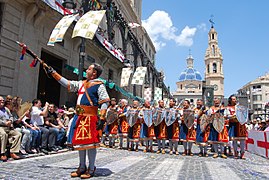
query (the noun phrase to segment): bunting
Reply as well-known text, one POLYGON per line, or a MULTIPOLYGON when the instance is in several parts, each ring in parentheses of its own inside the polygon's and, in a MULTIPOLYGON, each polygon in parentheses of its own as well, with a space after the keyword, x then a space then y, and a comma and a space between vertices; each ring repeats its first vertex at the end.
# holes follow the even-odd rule
POLYGON ((53 30, 50 37, 48 42, 47 45, 52 46, 54 46, 55 42, 62 42, 64 36, 67 30, 72 23, 79 15, 78 14, 76 15, 68 15, 63 17, 57 24, 53 30))
POLYGON ((67 9, 62 6, 63 0, 41 0, 44 2, 49 6, 60 13, 64 15, 72 14, 73 12, 73 10, 71 10, 67 9))
POLYGON ((124 87, 129 85, 129 81, 131 73, 132 73, 132 69, 128 67, 129 68, 123 68, 122 71, 121 78, 121 82, 120 87, 124 87))
POLYGON ((158 87, 155 87, 154 94, 154 99, 157 103, 159 100, 162 100, 162 89, 158 87))
POLYGON ((140 27, 140 24, 136 23, 128 23, 128 25, 131 29, 135 28, 140 27))
POLYGON ((131 84, 142 85, 144 84, 144 81, 147 70, 147 67, 137 67, 133 77, 132 82, 131 84))
POLYGON ((100 43, 115 57, 121 62, 123 62, 125 58, 125 57, 121 51, 120 49, 115 48, 112 44, 107 41, 105 37, 97 33, 96 32, 96 36, 100 43))
POLYGON ((89 39, 93 39, 93 38, 98 27, 106 11, 105 10, 101 10, 99 11, 90 11, 83 15, 78 21, 75 26, 73 31, 72 38, 79 36, 82 37, 89 39))
POLYGON ((146 101, 150 101, 151 103, 152 97, 151 99, 152 95, 152 89, 150 88, 145 88, 144 91, 144 100, 146 101))

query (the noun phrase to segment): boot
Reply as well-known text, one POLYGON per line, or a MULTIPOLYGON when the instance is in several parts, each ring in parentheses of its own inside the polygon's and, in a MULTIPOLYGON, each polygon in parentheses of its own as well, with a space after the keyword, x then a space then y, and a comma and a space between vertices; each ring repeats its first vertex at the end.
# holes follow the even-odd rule
POLYGON ((188 155, 193 156, 193 154, 189 148, 188 155))
POLYGON ((96 169, 96 168, 95 166, 93 171, 92 171, 88 168, 85 173, 80 176, 81 179, 87 179, 93 177, 96 169))
POLYGON ((81 169, 79 166, 76 171, 71 172, 71 178, 79 177, 87 171, 85 170, 81 171, 81 169))
POLYGON ((183 152, 182 156, 186 156, 187 154, 187 150, 183 150, 185 151, 183 152))

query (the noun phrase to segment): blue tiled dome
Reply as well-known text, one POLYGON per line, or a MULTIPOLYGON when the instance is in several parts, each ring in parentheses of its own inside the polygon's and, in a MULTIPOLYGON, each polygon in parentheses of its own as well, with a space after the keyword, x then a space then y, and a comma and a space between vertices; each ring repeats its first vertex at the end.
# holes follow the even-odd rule
POLYGON ((188 68, 186 69, 180 74, 179 81, 194 80, 198 81, 202 81, 202 78, 200 72, 199 73, 196 69, 192 68, 188 68))

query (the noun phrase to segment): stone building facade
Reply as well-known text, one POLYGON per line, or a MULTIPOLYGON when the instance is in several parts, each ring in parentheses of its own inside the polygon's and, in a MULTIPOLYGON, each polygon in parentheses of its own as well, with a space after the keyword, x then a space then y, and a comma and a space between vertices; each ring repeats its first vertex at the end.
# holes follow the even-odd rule
MULTIPOLYGON (((74 105, 76 95, 69 93, 53 79, 48 78, 39 64, 34 68, 30 68, 29 65, 32 61, 31 57, 26 56, 23 61, 19 60, 22 51, 15 41, 23 42, 43 60, 68 79, 77 80, 78 76, 66 68, 66 66, 78 67, 81 38, 70 38, 75 24, 69 28, 62 43, 56 43, 54 47, 46 46, 47 42, 54 27, 63 16, 41 0, 0 0, 0 95, 5 96, 9 94, 22 97, 24 101, 39 98, 43 101, 47 101, 59 105, 63 104, 74 105)), ((120 48, 127 58, 134 63, 134 71, 137 66, 148 66, 147 78, 153 77, 149 84, 150 88, 162 83, 164 90, 168 90, 164 84, 159 72, 156 69, 154 65, 156 51, 155 50, 153 44, 144 28, 142 26, 135 29, 128 28, 128 22, 135 22, 141 25, 141 0, 114 1, 112 0, 102 6, 108 9, 106 14, 99 27, 104 30, 104 34, 109 41, 118 48, 120 48)), ((86 52, 84 64, 84 70, 93 62, 99 63, 104 67, 104 71, 100 78, 114 82, 118 87, 120 83, 121 71, 124 66, 124 64, 107 51, 95 37, 93 40, 86 40, 86 52)), ((143 86, 131 85, 123 89, 137 96, 143 97, 143 86)), ((110 96, 118 99, 125 98, 121 93, 113 89, 108 89, 110 96)))

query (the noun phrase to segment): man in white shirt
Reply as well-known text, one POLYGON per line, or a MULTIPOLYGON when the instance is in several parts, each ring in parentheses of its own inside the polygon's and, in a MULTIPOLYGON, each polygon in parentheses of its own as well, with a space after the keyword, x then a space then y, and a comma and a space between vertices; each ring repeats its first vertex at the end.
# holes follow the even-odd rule
POLYGON ((42 112, 41 107, 42 104, 40 100, 38 99, 34 99, 32 102, 33 105, 31 113, 31 119, 30 123, 39 130, 41 131, 41 139, 37 139, 37 142, 40 147, 41 144, 41 149, 40 149, 42 153, 48 154, 48 150, 47 152, 48 146, 48 142, 49 130, 45 127, 44 126, 44 117, 46 117, 48 113, 48 107, 49 103, 47 101, 42 112))

